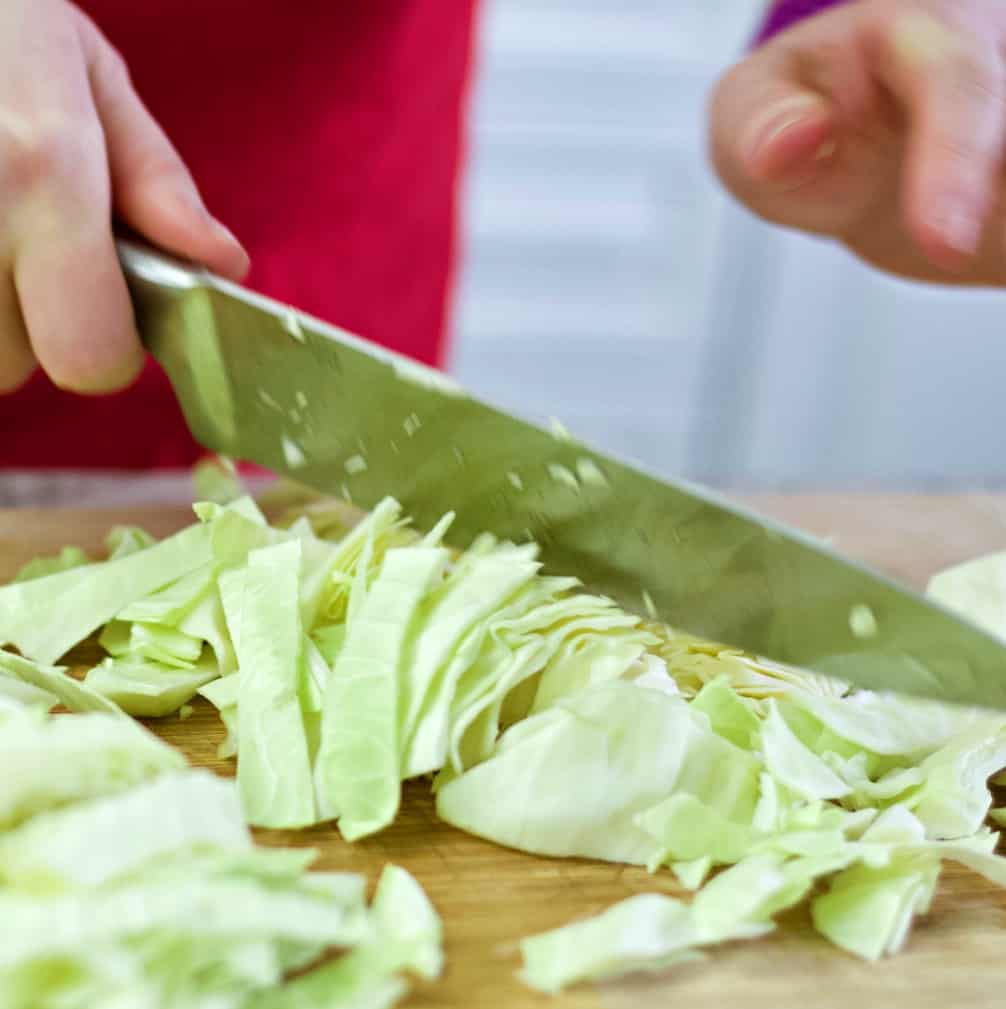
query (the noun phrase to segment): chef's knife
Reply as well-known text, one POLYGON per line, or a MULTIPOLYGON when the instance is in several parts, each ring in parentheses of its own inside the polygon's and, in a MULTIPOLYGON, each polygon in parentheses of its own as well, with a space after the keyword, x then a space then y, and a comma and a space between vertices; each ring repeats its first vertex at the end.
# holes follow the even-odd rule
POLYGON ((119 243, 142 337, 171 379, 194 437, 210 450, 256 463, 368 509, 388 494, 396 497, 421 529, 431 527, 446 511, 456 511, 451 540, 462 547, 479 532, 540 543, 546 570, 579 576, 588 587, 641 614, 655 616, 679 629, 789 664, 807 667, 865 687, 1006 708, 1006 644, 914 593, 831 552, 809 536, 753 514, 697 486, 664 480, 590 448, 564 433, 519 420, 468 395, 441 374, 201 270, 134 244, 119 243))

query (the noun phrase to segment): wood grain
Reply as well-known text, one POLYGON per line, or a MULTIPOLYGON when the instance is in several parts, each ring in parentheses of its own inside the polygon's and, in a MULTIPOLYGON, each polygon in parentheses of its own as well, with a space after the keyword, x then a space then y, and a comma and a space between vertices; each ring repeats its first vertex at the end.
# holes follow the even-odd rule
MULTIPOLYGON (((674 1004, 699 1009, 736 1005, 749 1009, 847 1009, 948 1009, 1001 1006, 1006 998, 1006 895, 969 872, 949 867, 931 914, 919 922, 904 955, 878 965, 865 965, 837 951, 811 933, 805 913, 792 914, 773 938, 716 950, 706 962, 614 984, 580 987, 554 1001, 555 1009, 647 1009, 674 1004)), ((511 851, 463 834, 437 821, 426 785, 412 782, 405 789, 401 813, 394 825, 378 837, 350 846, 329 826, 301 832, 257 832, 261 844, 313 846, 319 850, 319 866, 362 872, 373 882, 384 863, 392 861, 407 867, 421 882, 445 919, 447 970, 440 983, 419 986, 404 1004, 409 1007, 485 1007, 491 1009, 533 1009, 553 1001, 523 988, 514 976, 519 962, 515 943, 523 936, 587 916, 637 891, 675 890, 666 875, 651 877, 644 870, 575 860, 546 859, 511 851)), ((920 586, 935 569, 984 552, 1006 548, 1006 499, 978 495, 951 497, 764 497, 748 499, 757 508, 822 535, 835 536, 841 549, 920 586)), ((0 511, 0 578, 9 577, 23 561, 72 543, 97 550, 108 527, 115 522, 135 522, 162 536, 190 520, 183 508, 106 511, 0 511)), ((194 763, 232 775, 234 765, 215 756, 222 733, 213 709, 198 703, 190 719, 169 718, 151 725, 160 736, 180 747, 194 763)))

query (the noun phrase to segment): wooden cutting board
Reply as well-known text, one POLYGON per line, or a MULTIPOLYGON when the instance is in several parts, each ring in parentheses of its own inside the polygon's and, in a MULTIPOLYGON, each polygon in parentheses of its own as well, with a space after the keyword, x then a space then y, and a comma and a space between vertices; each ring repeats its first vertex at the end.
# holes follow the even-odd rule
MULTIPOLYGON (((554 1004, 555 1009, 646 1009, 674 1005, 697 1009, 737 1006, 746 1009, 847 1009, 952 1009, 1001 1006, 1006 1002, 1006 894, 964 870, 948 866, 932 913, 918 923, 904 955, 877 965, 862 964, 815 937, 803 912, 788 916, 775 937, 714 951, 708 960, 661 975, 599 986, 582 986, 552 1001, 523 987, 516 979, 518 939, 597 912, 632 893, 674 889, 666 873, 653 878, 641 869, 573 860, 554 860, 516 853, 468 836, 438 822, 425 786, 409 785, 397 823, 378 837, 350 846, 328 827, 299 832, 258 832, 261 844, 313 846, 320 852, 318 867, 363 872, 373 881, 386 861, 403 865, 418 877, 445 920, 447 967, 441 982, 417 987, 404 1006, 527 1009, 554 1004)), ((818 534, 833 537, 839 549, 921 586, 933 571, 984 552, 1006 549, 1006 499, 977 495, 961 497, 778 497, 749 499, 759 508, 818 534)), ((116 521, 140 524, 156 535, 165 535, 191 519, 181 509, 123 511, 0 511, 0 578, 9 577, 23 561, 72 543, 97 550, 107 529, 116 521)), ((170 718, 151 725, 160 736, 181 748, 193 763, 230 775, 234 764, 216 759, 216 748, 222 734, 213 709, 202 703, 187 721, 170 718)))

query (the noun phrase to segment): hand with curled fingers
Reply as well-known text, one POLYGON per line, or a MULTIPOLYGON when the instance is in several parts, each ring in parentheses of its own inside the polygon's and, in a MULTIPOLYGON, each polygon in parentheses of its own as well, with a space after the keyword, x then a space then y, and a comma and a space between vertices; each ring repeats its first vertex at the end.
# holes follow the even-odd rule
POLYGON ((895 275, 923 281, 992 286, 1006 286, 1006 176, 1006 4, 1001 0, 856 0, 812 17, 775 37, 724 75, 715 92, 711 106, 710 139, 713 161, 723 181, 738 199, 769 222, 838 239, 863 260, 895 275))
POLYGON ((141 368, 143 356, 113 238, 114 217, 159 247, 201 262, 232 280, 244 277, 249 259, 233 235, 209 214, 186 167, 133 88, 126 66, 93 23, 68 0, 1 0, 0 5, 0 392, 16 390, 40 365, 58 387, 82 393, 102 393, 128 385, 141 368))

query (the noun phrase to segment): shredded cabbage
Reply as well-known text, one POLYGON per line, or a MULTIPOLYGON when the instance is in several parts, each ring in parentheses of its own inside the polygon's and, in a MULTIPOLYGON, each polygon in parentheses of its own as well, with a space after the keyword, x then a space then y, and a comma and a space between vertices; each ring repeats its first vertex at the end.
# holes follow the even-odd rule
POLYGON ((158 856, 209 846, 239 850, 252 845, 233 785, 205 771, 197 770, 164 774, 121 793, 80 802, 35 816, 23 825, 0 836, 0 880, 9 887, 48 892, 77 885, 94 886, 136 869, 158 856))
POLYGON ((112 619, 129 604, 191 572, 209 559, 209 535, 204 525, 194 525, 153 546, 101 564, 87 565, 12 584, 0 589, 0 643, 13 644, 24 656, 45 664, 52 663, 112 619))
POLYGON ((139 725, 125 718, 101 713, 87 713, 70 717, 54 717, 40 723, 34 718, 19 716, 6 718, 0 730, 0 767, 5 768, 0 780, 0 829, 16 826, 30 816, 82 799, 114 794, 165 771, 184 768, 186 762, 180 755, 139 725))
MULTIPOLYGON (((367 912, 359 880, 305 872, 304 856, 253 849, 244 826, 301 827, 333 819, 349 841, 387 828, 398 812, 402 780, 435 774, 436 810, 448 823, 501 844, 550 856, 597 858, 671 872, 692 901, 652 893, 629 898, 599 916, 524 941, 524 980, 545 991, 630 971, 664 969, 721 942, 764 936, 780 913, 806 900, 816 929, 838 947, 869 961, 898 952, 933 899, 943 861, 955 861, 1006 887, 1006 860, 995 854, 1006 809, 994 809, 990 779, 1006 768, 1006 714, 875 693, 676 632, 581 591, 574 579, 541 575, 535 549, 482 536, 460 555, 444 545, 451 514, 424 536, 412 530, 391 498, 358 522, 340 504, 309 502, 272 527, 254 501, 227 492, 194 507, 199 523, 159 544, 137 529, 114 530, 103 563, 69 547, 0 590, 0 639, 22 653, 0 650, 0 765, 12 769, 0 786, 0 919, 27 923, 0 956, 0 981, 32 1005, 249 1009, 389 1005, 405 991, 402 971, 435 978, 442 966, 440 923, 411 876, 389 868, 367 912), (220 753, 238 757, 236 786, 185 770, 176 754, 121 715, 165 716, 183 708, 197 693, 217 707, 228 734, 220 753), (80 682, 51 662, 95 632, 107 656, 80 682), (280 980, 335 942, 353 947, 347 955, 281 987, 280 980), (71 856, 84 845, 101 853, 79 866, 71 856), (57 704, 86 714, 48 718, 57 704)), ((1006 638, 1006 553, 946 571, 931 582, 932 596, 1006 638)), ((849 615, 865 634, 865 614, 849 615)))
POLYGON ((301 560, 301 547, 296 539, 251 552, 245 568, 225 574, 224 607, 238 659, 240 688, 238 710, 238 782, 246 815, 251 824, 272 827, 303 827, 316 821, 313 787, 303 715, 298 696, 298 677, 302 638, 297 590, 301 560))
POLYGON ((215 663, 200 662, 188 669, 127 656, 121 659, 108 658, 87 673, 84 683, 102 697, 114 703, 130 715, 150 718, 167 716, 179 710, 194 697, 200 688, 219 677, 215 663))
POLYGON ((57 555, 46 557, 39 557, 30 561, 21 568, 12 579, 13 583, 25 582, 57 573, 70 570, 89 564, 91 560, 87 554, 78 547, 67 546, 57 555))
POLYGON ((0 812, 0 897, 0 1003, 21 1009, 64 1009, 84 1006, 228 1009, 319 1005, 363 1009, 390 1005, 408 990, 404 974, 436 977, 442 962, 440 921, 417 883, 402 869, 386 867, 370 909, 365 903, 365 880, 357 875, 306 871, 315 854, 309 850, 255 849, 245 823, 236 784, 201 770, 186 770, 181 756, 127 719, 97 713, 50 717, 24 709, 4 719, 0 739, 0 759, 5 769, 0 812), (293 982, 286 980, 336 949, 350 952, 293 982))
POLYGON ((492 757, 444 785, 437 794, 437 812, 443 819, 465 830, 510 846, 547 855, 578 856, 641 864, 649 863, 666 846, 640 823, 640 815, 664 802, 672 793, 693 795, 740 821, 752 814, 757 799, 758 761, 711 731, 705 720, 682 699, 626 682, 617 681, 586 689, 559 700, 555 706, 521 721, 505 733, 492 757))
POLYGON ((407 643, 420 603, 442 572, 447 560, 447 551, 433 546, 390 550, 372 586, 366 587, 358 608, 350 610, 345 641, 333 667, 326 694, 317 767, 318 784, 328 816, 338 815, 342 835, 351 841, 381 829, 393 820, 398 808, 400 783, 399 728, 399 673, 407 643))
POLYGON ((0 649, 0 684, 6 679, 33 686, 50 694, 71 711, 100 711, 115 715, 121 714, 120 709, 111 701, 84 683, 80 682, 68 675, 68 670, 64 667, 44 665, 0 649))

